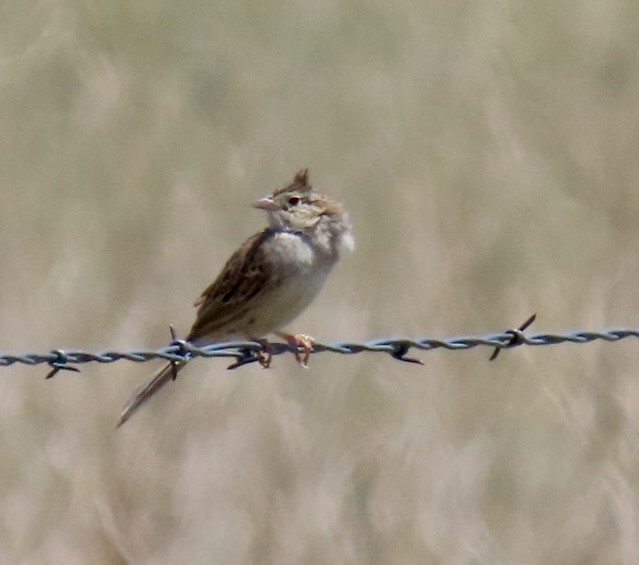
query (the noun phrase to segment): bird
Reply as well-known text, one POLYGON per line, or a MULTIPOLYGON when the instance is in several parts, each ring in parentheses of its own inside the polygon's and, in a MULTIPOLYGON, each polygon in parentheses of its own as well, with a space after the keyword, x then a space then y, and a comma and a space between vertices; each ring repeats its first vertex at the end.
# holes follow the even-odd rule
MULTIPOLYGON (((319 193, 310 185, 308 168, 298 171, 291 182, 254 202, 252 206, 265 212, 268 220, 268 226, 247 239, 228 259, 217 277, 204 291, 195 303, 196 317, 186 340, 198 347, 212 343, 241 339, 255 340, 267 344, 263 337, 272 333, 286 340, 295 349, 297 361, 305 368, 315 340, 308 335, 283 332, 282 328, 297 317, 315 298, 343 254, 354 249, 354 241, 350 219, 342 204, 319 193)), ((175 378, 189 361, 168 363, 144 385, 134 392, 121 411, 116 427, 120 427, 152 396, 175 378)), ((260 356, 260 362, 265 368, 270 365, 270 356, 260 356)))

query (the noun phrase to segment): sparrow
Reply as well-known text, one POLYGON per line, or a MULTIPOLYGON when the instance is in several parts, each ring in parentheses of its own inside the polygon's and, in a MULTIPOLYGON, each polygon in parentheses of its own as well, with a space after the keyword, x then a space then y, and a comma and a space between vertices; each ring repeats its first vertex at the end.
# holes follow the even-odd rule
MULTIPOLYGON (((197 310, 196 317, 186 340, 199 347, 216 342, 248 339, 265 343, 264 336, 272 333, 284 339, 295 349, 298 362, 305 367, 313 346, 314 339, 304 334, 293 334, 283 331, 283 327, 295 319, 316 297, 344 251, 353 251, 354 243, 350 220, 342 205, 318 192, 309 183, 308 169, 301 169, 287 185, 254 202, 252 206, 266 212, 269 226, 247 239, 230 257, 215 280, 207 287, 195 303, 197 310)), ((154 393, 173 380, 189 361, 166 364, 147 384, 134 392, 123 408, 116 427, 123 425, 154 393)), ((269 366, 271 357, 267 354, 259 360, 265 368, 269 366)))

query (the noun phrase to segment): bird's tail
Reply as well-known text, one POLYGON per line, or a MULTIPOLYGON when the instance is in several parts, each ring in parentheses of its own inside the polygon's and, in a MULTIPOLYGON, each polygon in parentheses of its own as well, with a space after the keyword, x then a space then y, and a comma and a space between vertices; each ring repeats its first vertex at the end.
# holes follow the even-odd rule
POLYGON ((131 397, 124 406, 118 419, 116 427, 120 427, 153 395, 169 382, 174 379, 177 374, 186 364, 186 362, 176 362, 168 364, 164 367, 147 383, 135 390, 131 397))

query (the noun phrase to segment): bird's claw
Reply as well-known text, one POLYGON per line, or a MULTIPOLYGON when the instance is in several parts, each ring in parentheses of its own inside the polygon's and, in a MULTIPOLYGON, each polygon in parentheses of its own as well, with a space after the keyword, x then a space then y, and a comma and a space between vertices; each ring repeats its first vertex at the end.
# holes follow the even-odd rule
POLYGON ((294 335, 288 334, 278 334, 283 338, 284 338, 289 346, 293 349, 296 360, 303 368, 308 368, 308 362, 310 355, 313 351, 313 347, 315 342, 314 338, 304 334, 298 334, 294 335))

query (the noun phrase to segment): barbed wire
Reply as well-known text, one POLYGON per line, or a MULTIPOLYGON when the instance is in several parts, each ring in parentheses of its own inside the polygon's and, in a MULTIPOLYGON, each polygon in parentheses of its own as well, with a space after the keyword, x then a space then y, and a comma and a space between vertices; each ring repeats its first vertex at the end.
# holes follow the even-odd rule
MULTIPOLYGON (((510 349, 522 346, 542 346, 568 343, 583 344, 599 340, 614 342, 632 337, 639 338, 639 329, 614 329, 595 331, 581 330, 564 333, 540 333, 526 336, 524 332, 535 319, 535 314, 517 329, 481 336, 465 336, 442 339, 430 338, 390 338, 373 340, 361 343, 351 342, 314 343, 312 355, 327 352, 349 355, 367 352, 386 354, 399 361, 422 364, 421 360, 407 356, 411 350, 430 351, 441 349, 456 351, 485 347, 495 348, 489 360, 494 360, 502 349, 510 349)), ((19 355, 0 354, 0 367, 8 367, 18 363, 31 366, 46 364, 52 368, 46 378, 54 376, 60 370, 80 371, 76 365, 94 362, 101 363, 112 363, 123 360, 140 363, 159 359, 175 363, 185 362, 197 357, 212 358, 231 358, 235 361, 227 368, 232 369, 262 360, 265 353, 272 357, 288 352, 296 353, 295 345, 284 343, 245 341, 237 341, 200 346, 178 339, 166 346, 153 350, 108 351, 92 352, 81 350, 54 350, 47 353, 27 353, 19 355)))

